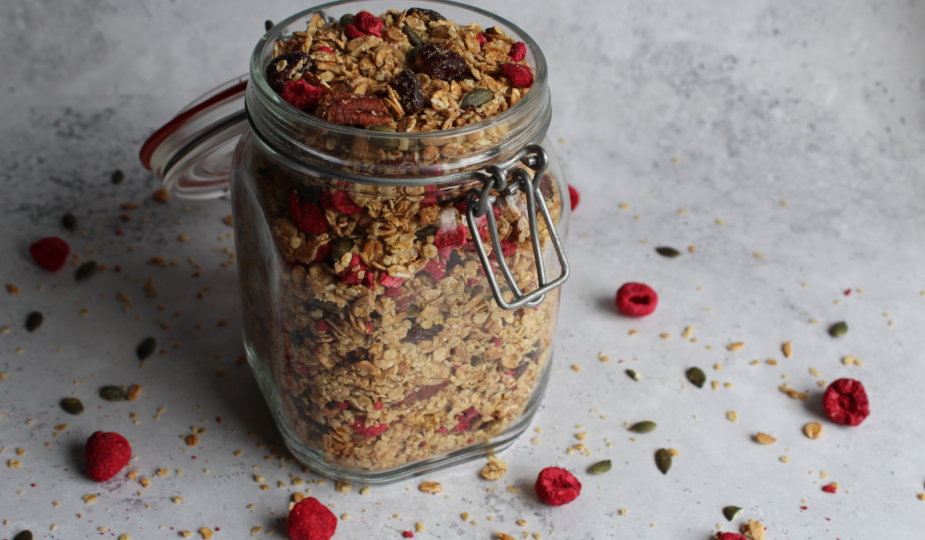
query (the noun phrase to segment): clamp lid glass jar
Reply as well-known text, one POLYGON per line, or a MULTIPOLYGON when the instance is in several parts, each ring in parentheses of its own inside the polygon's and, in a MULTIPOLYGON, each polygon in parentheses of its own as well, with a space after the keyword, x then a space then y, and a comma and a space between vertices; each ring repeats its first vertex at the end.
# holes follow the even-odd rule
MULTIPOLYGON (((252 57, 245 98, 248 126, 235 149, 231 177, 246 349, 251 364, 290 451, 313 469, 328 476, 367 482, 388 481, 499 450, 521 433, 538 406, 547 376, 558 303, 558 287, 569 275, 561 239, 567 230, 569 204, 557 161, 544 147, 551 112, 545 62, 536 42, 512 24, 488 12, 453 2, 395 2, 364 0, 331 3, 299 13, 274 26, 259 42, 252 57)), ((227 134, 229 122, 211 121, 203 126, 227 134)), ((151 167, 176 172, 181 159, 173 158, 171 167, 151 167)), ((208 139, 201 134, 179 148, 208 139)), ((163 164, 170 158, 149 149, 163 164)))

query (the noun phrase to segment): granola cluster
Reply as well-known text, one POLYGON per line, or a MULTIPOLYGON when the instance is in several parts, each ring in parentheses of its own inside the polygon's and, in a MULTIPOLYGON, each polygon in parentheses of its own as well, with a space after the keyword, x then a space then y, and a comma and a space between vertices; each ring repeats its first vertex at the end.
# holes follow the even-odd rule
MULTIPOLYGON (((508 430, 529 411, 548 366, 559 295, 552 291, 538 308, 505 311, 496 304, 474 246, 466 216, 466 194, 478 185, 468 182, 446 186, 371 186, 297 173, 265 154, 255 153, 248 168, 251 177, 236 188, 234 199, 239 253, 271 253, 271 257, 240 257, 245 335, 253 363, 286 437, 309 454, 307 459, 338 471, 385 471, 486 442, 508 430)), ((306 31, 276 45, 279 56, 268 66, 268 81, 285 96, 297 84, 322 88, 310 111, 333 122, 349 117, 349 123, 412 131, 442 129, 478 121, 512 106, 527 88, 513 88, 497 68, 512 51, 513 41, 497 31, 488 35, 476 26, 461 27, 432 11, 413 9, 372 18, 362 13, 333 23, 314 15, 306 31), (491 90, 490 100, 460 109, 459 102, 478 84, 491 90), (440 47, 436 51, 418 50, 418 73, 407 58, 417 39, 440 47), (422 95, 402 93, 417 82, 422 95), (368 100, 384 103, 385 118, 368 100), (299 67, 291 65, 297 51, 299 67), (462 59, 462 72, 453 54, 462 59)), ((503 257, 523 291, 538 287, 525 194, 499 196, 492 208, 501 242, 500 253, 492 251, 486 217, 475 224, 495 264, 503 257)), ((562 214, 562 185, 546 172, 539 187, 555 223, 562 214)), ((538 234, 544 248, 549 248, 549 233, 541 223, 538 234)), ((376 156, 353 154, 354 160, 371 161, 376 156)))

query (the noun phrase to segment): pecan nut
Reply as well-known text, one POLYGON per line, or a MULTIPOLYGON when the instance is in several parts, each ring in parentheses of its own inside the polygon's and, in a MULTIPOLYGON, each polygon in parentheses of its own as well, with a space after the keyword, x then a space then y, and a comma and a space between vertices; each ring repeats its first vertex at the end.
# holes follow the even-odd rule
POLYGON ((359 95, 346 92, 335 92, 337 93, 326 94, 321 100, 316 111, 316 115, 332 123, 358 125, 363 127, 390 123, 392 118, 382 100, 376 97, 359 95))

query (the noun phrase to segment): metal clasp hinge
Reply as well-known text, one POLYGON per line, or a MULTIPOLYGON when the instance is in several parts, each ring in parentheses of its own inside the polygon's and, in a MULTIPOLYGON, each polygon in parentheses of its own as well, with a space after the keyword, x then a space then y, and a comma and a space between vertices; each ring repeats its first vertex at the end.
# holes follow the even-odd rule
POLYGON ((475 174, 475 178, 482 182, 482 188, 472 190, 468 193, 466 211, 469 230, 494 297, 501 309, 512 310, 522 307, 537 307, 545 298, 546 294, 563 284, 569 276, 569 267, 562 244, 540 189, 549 160, 546 152, 540 145, 527 145, 505 165, 495 165, 475 174), (538 282, 538 288, 525 294, 521 291, 504 257, 495 216, 491 208, 497 197, 490 194, 493 190, 503 197, 519 191, 525 193, 528 220, 538 282), (560 275, 552 281, 547 280, 537 216, 537 208, 542 216, 561 269, 560 275), (493 252, 499 268, 512 294, 511 301, 505 299, 496 275, 494 266, 487 252, 476 221, 482 216, 486 217, 493 252), (521 164, 534 171, 532 176, 523 168, 521 164))

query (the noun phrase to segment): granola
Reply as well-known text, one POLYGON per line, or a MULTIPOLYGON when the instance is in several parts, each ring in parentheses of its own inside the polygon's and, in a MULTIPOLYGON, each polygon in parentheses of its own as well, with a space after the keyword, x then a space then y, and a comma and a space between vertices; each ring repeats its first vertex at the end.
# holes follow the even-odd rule
MULTIPOLYGON (((262 255, 239 258, 246 342, 253 365, 286 439, 307 451, 299 457, 336 471, 385 471, 489 441, 511 429, 530 407, 548 368, 559 293, 553 290, 538 307, 506 311, 496 304, 476 251, 466 215, 466 195, 480 184, 470 181, 447 185, 371 186, 293 170, 266 154, 255 152, 248 166, 250 179, 236 185, 234 200, 238 252, 262 255)), ((316 101, 307 93, 300 97, 307 113, 331 122, 401 132, 444 130, 481 121, 514 106, 530 88, 516 87, 500 73, 515 42, 500 30, 458 25, 429 10, 412 9, 374 17, 359 14, 333 22, 314 14, 305 30, 277 43, 266 74, 269 84, 284 97, 293 82, 322 89, 316 101), (488 89, 493 96, 479 105, 458 106, 475 87, 488 89)), ((462 146, 451 139, 417 147, 391 148, 316 132, 304 135, 304 144, 349 157, 353 169, 398 162, 439 163, 486 150, 507 133, 502 129, 473 132, 462 146)), ((502 252, 492 251, 486 216, 475 223, 493 262, 503 258, 523 291, 538 286, 525 194, 499 195, 492 207, 502 252)), ((555 224, 562 217, 562 184, 548 172, 536 180, 555 224)), ((551 261, 549 232, 541 221, 537 232, 547 260, 551 261)))

